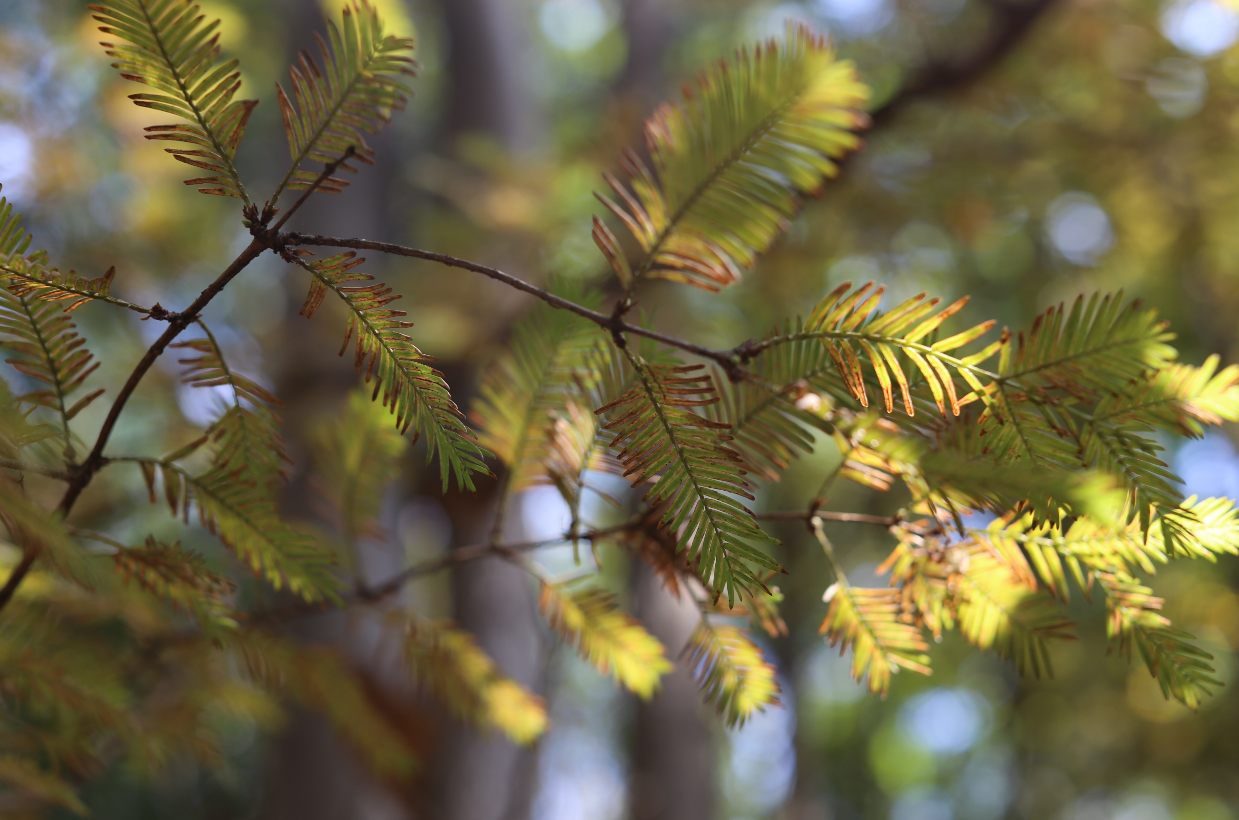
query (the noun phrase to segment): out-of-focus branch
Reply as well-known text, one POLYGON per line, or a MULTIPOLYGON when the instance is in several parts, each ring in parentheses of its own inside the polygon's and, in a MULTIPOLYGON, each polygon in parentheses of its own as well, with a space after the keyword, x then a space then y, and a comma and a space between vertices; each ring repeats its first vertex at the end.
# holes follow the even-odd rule
POLYGON ((910 78, 890 97, 869 112, 875 129, 891 121, 905 106, 914 101, 958 90, 971 84, 1002 62, 1027 35, 1057 0, 1028 0, 1024 2, 1009 0, 989 0, 985 4, 991 11, 991 21, 987 31, 972 48, 953 53, 946 59, 929 62, 910 73, 910 78))

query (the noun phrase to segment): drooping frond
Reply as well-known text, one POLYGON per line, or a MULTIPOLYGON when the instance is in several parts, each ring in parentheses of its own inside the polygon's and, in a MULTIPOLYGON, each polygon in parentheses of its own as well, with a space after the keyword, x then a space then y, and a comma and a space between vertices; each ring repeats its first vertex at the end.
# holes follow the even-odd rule
POLYGON ((733 62, 723 62, 701 76, 680 105, 664 104, 645 125, 646 143, 655 167, 651 170, 633 153, 626 154, 621 164, 627 180, 605 177, 619 202, 599 197, 640 243, 643 254, 631 264, 603 221, 595 219, 593 236, 627 291, 641 278, 658 277, 714 290, 734 283, 790 222, 798 207, 799 194, 814 194, 838 171, 837 161, 861 143, 852 132, 868 124, 862 109, 869 95, 850 61, 838 61, 827 42, 801 26, 789 26, 785 39, 738 52, 733 62))
POLYGON ((1218 372, 1219 356, 1211 355, 1200 368, 1182 364, 1170 364, 1159 370, 1149 380, 1133 380, 1123 393, 1103 395, 1092 414, 1093 422, 1107 422, 1115 425, 1136 424, 1194 438, 1202 437, 1204 425, 1220 425, 1225 421, 1239 421, 1239 365, 1231 365, 1218 372))
POLYGON ((1191 643, 1194 636, 1171 627, 1170 621, 1160 613, 1163 600, 1152 595, 1152 590, 1129 577, 1099 572, 1097 577, 1106 593, 1109 616, 1107 630, 1109 637, 1125 655, 1130 655, 1133 644, 1151 673, 1157 679, 1165 697, 1172 698, 1195 710, 1221 684, 1209 662, 1213 656, 1191 643))
POLYGON ((182 515, 188 524, 191 507, 196 509, 198 520, 204 528, 215 534, 258 574, 278 589, 285 587, 309 601, 335 600, 339 583, 331 573, 332 557, 318 547, 312 538, 294 529, 281 519, 273 499, 246 480, 240 468, 217 464, 201 475, 193 475, 175 462, 176 455, 161 461, 139 460, 152 503, 157 503, 157 478, 161 481, 164 497, 173 515, 182 515))
POLYGON ((999 519, 983 530, 970 530, 971 538, 982 540, 1005 554, 1013 554, 1022 549, 1028 556, 1042 581, 1061 599, 1067 599, 1066 571, 1070 571, 1081 587, 1088 588, 1087 572, 1128 573, 1136 568, 1152 574, 1174 554, 1214 561, 1220 554, 1239 554, 1239 512, 1228 498, 1198 499, 1194 496, 1182 502, 1181 509, 1191 522, 1187 527, 1187 537, 1168 545, 1160 526, 1152 526, 1146 535, 1137 522, 1108 524, 1086 517, 1077 518, 1065 533, 1047 524, 1037 524, 1028 516, 1008 521, 999 519))
POLYGON ((547 728, 547 715, 542 699, 526 690, 517 682, 501 674, 493 662, 477 644, 471 635, 446 622, 432 623, 418 621, 409 623, 405 644, 406 656, 416 680, 440 699, 457 718, 468 722, 481 729, 498 729, 516 744, 527 745, 537 739, 547 728))
POLYGON ((384 284, 357 285, 348 283, 372 281, 372 276, 354 270, 365 261, 349 253, 308 261, 297 259, 298 264, 313 275, 314 279, 300 313, 311 319, 329 291, 340 297, 350 311, 349 325, 341 350, 342 356, 352 337, 356 335, 355 363, 359 372, 364 372, 367 382, 374 381, 373 398, 383 397, 382 405, 390 409, 402 431, 413 425, 417 436, 426 440, 428 460, 439 452, 441 480, 445 491, 452 475, 463 489, 474 490, 473 473, 490 474, 482 459, 489 453, 476 443, 474 435, 450 396, 442 375, 429 364, 434 359, 424 355, 402 331, 412 324, 399 319, 406 313, 386 307, 396 298, 384 284))
POLYGON ((400 732, 373 697, 362 672, 340 651, 330 647, 299 644, 267 633, 250 631, 229 636, 224 642, 241 660, 250 678, 264 687, 283 695, 324 716, 338 733, 347 740, 376 774, 396 777, 407 776, 417 762, 409 740, 400 732))
POLYGON ((834 366, 823 345, 813 341, 800 344, 778 345, 758 359, 751 369, 756 378, 731 384, 716 375, 722 400, 717 406, 716 420, 729 422, 736 449, 744 455, 747 467, 767 481, 775 481, 796 455, 812 451, 815 440, 815 431, 829 433, 834 428, 822 417, 820 396, 811 392, 815 381, 833 372, 834 366))
POLYGON ((921 376, 941 414, 958 416, 969 395, 957 387, 952 374, 957 374, 969 388, 978 389, 988 373, 977 366, 997 352, 997 342, 963 358, 947 355, 975 341, 995 325, 991 320, 937 341, 930 339, 946 320, 962 309, 968 301, 966 297, 935 313, 939 298, 927 299, 922 293, 884 312, 877 309, 885 289, 870 282, 849 293, 851 284, 845 282, 820 301, 802 327, 784 338, 788 341, 815 338, 824 346, 848 394, 867 409, 870 401, 866 384, 870 370, 877 381, 887 414, 894 412, 897 389, 906 415, 914 416, 915 408, 908 371, 921 376))
POLYGON ((788 637, 789 633, 788 626, 780 614, 778 605, 783 601, 783 596, 778 587, 771 584, 776 573, 768 572, 763 580, 768 586, 768 591, 761 589, 742 592, 739 602, 734 606, 727 606, 717 601, 714 608, 719 615, 747 617, 754 627, 759 627, 772 638, 788 637))
POLYGON ((605 444, 606 437, 598 418, 575 399, 568 399, 560 410, 551 412, 550 423, 546 431, 545 458, 544 463, 547 477, 560 492, 574 519, 578 518, 586 484, 586 472, 593 471, 621 474, 624 468, 611 455, 605 444))
POLYGON ((166 544, 149 535, 143 546, 119 549, 114 557, 117 571, 125 581, 136 585, 157 597, 166 600, 173 608, 189 614, 200 624, 209 629, 234 629, 237 624, 227 600, 237 588, 231 579, 209 571, 201 554, 181 547, 179 543, 166 544))
POLYGON ((89 817, 89 810, 77 795, 74 787, 64 779, 41 768, 33 761, 9 754, 1 754, 0 759, 0 781, 10 788, 28 797, 64 808, 81 817, 89 817))
MULTIPOLYGON (((541 302, 519 323, 505 352, 486 372, 470 415, 480 430, 479 442, 502 460, 510 471, 509 488, 516 492, 547 479, 545 464, 548 456, 550 412, 563 408, 568 395, 577 392, 574 376, 580 376, 602 335, 595 324, 569 311, 558 310, 541 302)), ((584 302, 593 308, 591 299, 584 302)))
POLYGON ((681 550, 676 532, 662 524, 666 508, 665 503, 652 506, 643 513, 638 523, 617 534, 617 540, 637 558, 645 563, 672 596, 678 598, 686 592, 684 588, 699 579, 686 559, 686 553, 681 550))
POLYGON ((900 619, 902 604, 899 591, 894 589, 867 589, 854 587, 841 580, 830 586, 823 597, 831 605, 819 631, 826 636, 831 646, 839 645, 841 652, 850 648, 853 653, 852 675, 859 683, 868 673, 868 686, 871 692, 885 696, 889 688, 892 673, 904 668, 926 675, 931 674, 926 643, 919 628, 900 619))
POLYGON ((355 391, 350 395, 344 412, 321 422, 314 433, 315 485, 337 517, 341 532, 347 543, 352 544, 360 537, 375 535, 380 531, 375 521, 385 500, 384 492, 400 473, 400 458, 408 449, 408 442, 390 423, 386 411, 372 402, 363 391, 355 391))
POLYGON ((659 689, 661 676, 670 672, 673 667, 666 657, 663 646, 636 621, 620 609, 613 595, 603 589, 593 588, 574 593, 561 587, 542 583, 539 604, 540 610, 555 631, 602 674, 610 674, 621 684, 642 699, 648 699, 659 689))
POLYGON ((74 451, 69 422, 103 393, 103 389, 97 389, 74 401, 73 397, 88 376, 99 366, 85 345, 85 340, 75 330, 76 326, 59 302, 44 300, 39 293, 27 291, 21 296, 10 287, 0 287, 0 345, 16 356, 4 360, 21 373, 37 382, 37 389, 18 397, 23 401, 52 410, 59 416, 66 460, 73 461, 74 451))
POLYGON ((48 268, 47 252, 41 250, 29 252, 33 237, 20 226, 22 217, 4 197, 0 197, 0 283, 19 297, 34 293, 42 302, 67 301, 64 312, 71 312, 89 300, 97 300, 146 314, 149 310, 110 295, 110 287, 116 270, 112 267, 99 278, 87 279, 71 271, 66 275, 54 268, 48 268))
POLYGON ((208 432, 217 449, 215 464, 220 467, 240 468, 259 491, 270 490, 286 477, 290 463, 279 428, 281 421, 275 410, 283 402, 251 379, 233 370, 226 361, 216 339, 204 323, 199 324, 207 334, 206 338, 174 343, 169 347, 194 352, 197 356, 178 360, 187 370, 182 382, 197 388, 229 387, 232 392, 232 404, 212 424, 208 432))
MULTIPOLYGON (((297 65, 290 67, 292 99, 277 85, 278 98, 292 156, 292 164, 270 201, 273 205, 285 189, 304 190, 315 181, 319 173, 300 169, 304 161, 316 161, 329 164, 343 158, 351 147, 360 161, 371 165, 373 161, 363 134, 376 134, 394 112, 403 109, 411 92, 401 77, 413 75, 414 61, 403 54, 414 49, 413 39, 385 34, 378 12, 365 0, 344 7, 341 27, 328 20, 326 40, 315 32, 323 66, 307 51, 300 52, 297 65)), ((349 183, 333 176, 318 187, 323 192, 338 192, 349 183)))
POLYGON ((723 624, 713 624, 703 617, 684 648, 684 662, 697 680, 703 697, 718 713, 729 727, 742 726, 754 713, 779 704, 780 687, 776 678, 776 671, 744 629, 723 624))
POLYGON ((1019 555, 1015 566, 982 547, 969 551, 958 573, 951 579, 958 595, 958 623, 960 631, 969 642, 982 649, 994 649, 1000 657, 1013 660, 1020 674, 1031 673, 1040 679, 1042 672, 1053 675, 1048 641, 1070 639, 1072 624, 1066 620, 1058 603, 1047 593, 1036 588, 1035 580, 1019 555))
POLYGON ((6 476, 0 476, 0 522, 7 528, 9 541, 22 549, 24 553, 38 555, 42 563, 59 575, 89 589, 106 593, 113 582, 113 576, 107 571, 106 560, 85 550, 72 538, 61 519, 60 513, 44 509, 26 495, 23 488, 6 476))
POLYGON ((1020 333, 1004 344, 1000 360, 999 373, 1006 382, 1015 380, 1027 387, 1076 393, 1092 391, 1098 394, 1121 393, 1130 381, 1169 364, 1178 354, 1168 343, 1173 337, 1164 321, 1158 320, 1155 311, 1143 309, 1138 300, 1123 306, 1123 292, 1112 294, 1094 293, 1087 301, 1081 294, 1066 317, 1061 304, 1038 316, 1028 334, 1020 333))
POLYGON ((201 193, 234 197, 250 203, 233 160, 256 101, 233 99, 241 83, 236 59, 220 64, 219 20, 205 24, 198 6, 188 0, 112 0, 108 4, 90 6, 104 34, 123 38, 128 44, 101 43, 124 78, 149 86, 152 91, 130 95, 135 104, 178 118, 182 123, 146 127, 146 139, 185 143, 193 147, 164 149, 179 161, 206 171, 210 175, 186 180, 187 185, 198 186, 201 193))
MULTIPOLYGON (((17 472, 15 477, 20 478, 28 459, 25 450, 56 436, 56 432, 51 426, 32 421, 33 407, 24 406, 18 397, 14 396, 7 382, 0 380, 0 459, 5 462, 4 466, 17 472)), ((36 448, 33 461, 37 463, 44 448, 36 448)))
POLYGON ((625 349, 626 362, 638 378, 636 384, 621 397, 595 411, 611 419, 605 428, 614 433, 612 447, 622 448, 618 456, 634 486, 652 480, 646 499, 654 503, 665 501, 667 506, 663 522, 672 531, 685 527, 680 543, 692 564, 718 597, 725 594, 730 605, 734 603, 741 590, 762 587, 750 564, 763 570, 780 570, 777 562, 753 544, 774 542, 759 529, 751 511, 739 499, 751 499, 740 455, 729 446, 728 425, 704 418, 691 409, 717 402, 712 380, 701 366, 654 365, 644 362, 625 349))

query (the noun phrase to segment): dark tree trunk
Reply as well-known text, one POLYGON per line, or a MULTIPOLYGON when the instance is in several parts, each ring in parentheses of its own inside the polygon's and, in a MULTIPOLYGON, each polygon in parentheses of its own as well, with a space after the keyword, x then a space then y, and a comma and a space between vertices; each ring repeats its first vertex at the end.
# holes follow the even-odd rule
MULTIPOLYGON (((632 746, 631 804, 633 820, 712 820, 714 814, 716 766, 711 719, 701 705, 696 685, 684 664, 678 664, 674 672, 664 678, 661 692, 637 707, 632 746)), ((699 618, 698 608, 688 595, 676 597, 663 588, 658 578, 643 564, 637 563, 634 573, 635 614, 673 655, 684 646, 699 618)))
MULTIPOLYGON (((449 40, 447 126, 443 141, 448 151, 455 137, 471 131, 491 136, 501 149, 516 155, 536 148, 538 112, 524 78, 523 57, 526 46, 521 7, 506 0, 443 0, 441 6, 449 40)), ((543 689, 547 653, 529 580, 522 569, 497 559, 465 563, 452 574, 455 620, 474 635, 504 673, 535 692, 543 689)), ((536 777, 536 749, 520 749, 496 734, 483 735, 459 725, 445 727, 446 742, 433 779, 435 794, 431 817, 443 820, 521 820, 529 815, 536 777)), ((497 492, 475 494, 451 493, 445 500, 445 508, 452 519, 457 547, 488 539, 496 511, 497 492)), ((505 519, 499 529, 504 538, 519 538, 519 504, 514 497, 506 506, 505 519)))

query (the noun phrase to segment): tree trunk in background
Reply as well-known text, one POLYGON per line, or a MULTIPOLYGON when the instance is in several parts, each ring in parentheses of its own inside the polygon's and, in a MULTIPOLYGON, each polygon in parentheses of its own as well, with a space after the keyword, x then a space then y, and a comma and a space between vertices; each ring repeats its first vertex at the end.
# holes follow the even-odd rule
POLYGON ((663 66, 665 52, 674 37, 669 11, 675 4, 670 0, 627 0, 623 9, 623 24, 628 47, 628 58, 624 71, 616 85, 616 93, 629 99, 645 113, 662 100, 667 79, 663 66))
POLYGON ((483 133, 496 139, 505 150, 516 154, 536 148, 539 131, 539 111, 531 97, 523 65, 527 43, 522 16, 523 5, 509 0, 441 0, 440 4, 448 36, 448 70, 450 87, 446 113, 448 138, 471 132, 483 133))
MULTIPOLYGON (((711 820, 714 815, 717 770, 714 734, 708 719, 703 720, 698 689, 682 663, 665 679, 661 692, 649 701, 637 703, 631 750, 630 802, 633 820, 711 820)), ((675 5, 667 0, 627 0, 624 6, 624 26, 628 41, 628 63, 615 89, 628 105, 639 107, 642 118, 662 100, 667 80, 663 67, 665 51, 673 36, 670 13, 675 5)), ((636 565, 633 577, 636 616, 663 642, 672 657, 684 646, 700 614, 691 600, 672 597, 643 563, 636 565)))
MULTIPOLYGON (((526 44, 522 6, 507 0, 441 0, 449 47, 445 150, 462 134, 477 133, 493 138, 500 148, 515 155, 535 148, 539 113, 528 88, 522 63, 526 44)), ((547 653, 529 579, 523 570, 505 561, 485 560, 466 563, 453 572, 452 583, 455 617, 460 625, 472 633, 505 673, 536 693, 544 688, 547 653)), ((454 723, 445 733, 446 741, 431 784, 437 791, 429 816, 439 820, 521 820, 529 815, 536 778, 536 749, 520 749, 496 734, 483 735, 454 723)), ((486 541, 491 531, 497 494, 485 492, 485 480, 478 495, 451 492, 443 503, 452 521, 455 546, 486 541)), ((519 538, 519 500, 514 498, 506 505, 503 538, 519 538)))
MULTIPOLYGON (((391 792, 375 781, 353 751, 319 714, 292 709, 285 729, 274 743, 262 814, 265 820, 406 820, 410 815, 391 792)), ((298 314, 309 283, 305 273, 290 266, 284 273, 287 294, 278 360, 273 361, 277 395, 282 399, 283 434, 296 467, 284 496, 284 510, 291 519, 313 517, 316 503, 308 481, 309 455, 308 437, 313 425, 326 415, 337 413, 346 393, 359 383, 351 357, 336 356, 345 328, 329 311, 321 311, 311 322, 298 314)), ((351 184, 341 195, 314 195, 288 225, 290 229, 321 230, 343 236, 388 236, 391 229, 386 220, 392 178, 398 178, 399 155, 393 133, 386 130, 368 141, 377 152, 375 166, 361 166, 361 173, 344 175, 351 184)), ((380 670, 375 651, 380 635, 374 623, 351 623, 343 611, 325 611, 289 624, 288 635, 306 643, 333 643, 342 648, 377 680, 391 677, 390 670, 380 670)), ((290 48, 311 48, 314 31, 323 27, 323 10, 315 0, 289 0, 290 48)), ((401 552, 362 544, 356 557, 368 581, 389 577, 401 568, 401 552)), ((385 259, 371 254, 364 270, 381 278, 385 259)), ((277 168, 287 162, 287 150, 282 143, 272 160, 277 168)), ((295 201, 296 192, 280 202, 285 209, 295 201)))
MULTIPOLYGON (((700 703, 697 687, 685 665, 680 663, 672 674, 665 677, 660 693, 637 707, 632 748, 630 795, 632 820, 712 820, 714 816, 716 765, 712 728, 700 703)), ((699 610, 689 595, 673 596, 662 585, 659 579, 644 563, 636 562, 634 566, 635 615, 664 645, 673 657, 685 645, 699 618, 699 610)))

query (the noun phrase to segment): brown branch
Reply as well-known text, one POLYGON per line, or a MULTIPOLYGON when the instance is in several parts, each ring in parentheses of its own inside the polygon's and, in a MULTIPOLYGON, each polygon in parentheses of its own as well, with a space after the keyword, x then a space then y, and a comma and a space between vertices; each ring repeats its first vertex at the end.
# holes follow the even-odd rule
POLYGON ((1030 32, 1036 23, 1054 4, 1056 0, 1030 0, 1021 3, 1014 0, 990 0, 986 3, 992 14, 990 25, 975 47, 967 52, 954 54, 950 59, 929 62, 914 72, 911 80, 903 84, 893 95, 869 112, 874 127, 890 122, 905 106, 915 100, 956 91, 971 84, 1000 63, 1030 32))
MULTIPOLYGON (((111 407, 90 454, 68 477, 68 485, 57 511, 66 518, 77 499, 96 474, 107 462, 103 451, 124 407, 142 379, 165 349, 191 324, 197 320, 201 312, 235 277, 268 248, 280 252, 284 251, 278 230, 292 216, 339 166, 356 153, 351 145, 340 158, 326 165, 323 171, 272 229, 265 227, 276 213, 268 204, 260 214, 255 206, 248 205, 242 210, 254 238, 246 249, 183 311, 175 313, 164 310, 151 317, 169 322, 169 326, 149 349, 133 370, 111 407)), ((5 607, 31 569, 40 551, 36 545, 25 550, 22 560, 10 575, 0 593, 0 610, 5 607)))
POLYGON ((575 313, 593 322, 616 335, 628 333, 653 339, 667 345, 716 362, 725 370, 734 382, 750 377, 742 365, 752 357, 756 343, 750 340, 730 350, 715 350, 625 322, 620 311, 610 314, 598 312, 554 294, 498 269, 448 255, 399 245, 357 238, 342 238, 294 232, 281 234, 277 241, 290 246, 313 246, 373 250, 394 255, 422 259, 478 273, 534 296, 555 307, 575 313))
POLYGON ((836 522, 872 524, 889 527, 897 525, 903 520, 897 516, 879 516, 857 513, 822 511, 775 511, 754 515, 758 520, 785 520, 808 521, 814 518, 836 522))

